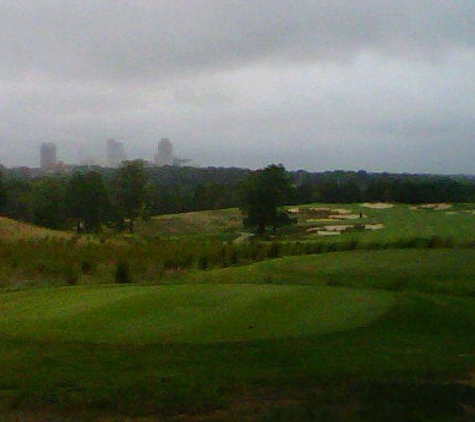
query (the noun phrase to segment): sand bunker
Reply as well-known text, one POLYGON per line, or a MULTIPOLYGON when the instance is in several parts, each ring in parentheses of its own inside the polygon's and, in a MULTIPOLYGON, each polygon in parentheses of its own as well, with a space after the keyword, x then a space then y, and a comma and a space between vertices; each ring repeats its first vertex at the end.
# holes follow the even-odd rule
POLYGON ((378 223, 380 224, 369 224, 365 225, 365 229, 368 230, 380 230, 384 228, 384 224, 378 223))
POLYGON ((333 214, 329 216, 329 219, 346 220, 353 220, 366 217, 366 215, 354 214, 337 214, 333 215, 333 214))
POLYGON ((322 227, 322 230, 327 231, 334 231, 341 232, 354 227, 354 225, 330 225, 322 227))
POLYGON ((386 203, 364 203, 360 206, 363 207, 373 209, 384 209, 393 208, 394 206, 394 204, 386 203))
POLYGON ((451 208, 452 206, 451 204, 445 203, 439 203, 437 204, 427 204, 421 205, 421 208, 425 209, 442 210, 446 210, 451 208))
POLYGON ((331 236, 340 235, 341 233, 342 232, 334 231, 319 231, 318 230, 317 235, 322 236, 331 236))
POLYGON ((307 233, 315 233, 320 236, 327 236, 338 235, 347 231, 351 231, 351 229, 360 229, 358 230, 364 229, 370 231, 380 230, 384 228, 384 224, 380 223, 376 223, 374 224, 368 224, 364 225, 356 224, 347 225, 343 224, 339 225, 330 225, 319 227, 314 227, 307 229, 307 233))
POLYGON ((452 205, 447 203, 432 203, 428 204, 424 204, 416 206, 411 206, 410 209, 413 210, 437 210, 435 211, 446 210, 452 208, 452 205))

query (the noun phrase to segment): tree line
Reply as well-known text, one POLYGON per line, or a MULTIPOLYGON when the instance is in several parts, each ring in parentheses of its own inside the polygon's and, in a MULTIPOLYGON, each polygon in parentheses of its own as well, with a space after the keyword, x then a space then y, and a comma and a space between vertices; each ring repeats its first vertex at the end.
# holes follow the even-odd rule
POLYGON ((77 168, 73 174, 67 175, 55 174, 39 176, 31 176, 5 169, 0 172, 0 210, 3 215, 16 219, 55 229, 73 229, 88 232, 99 232, 105 225, 121 230, 132 230, 136 220, 153 215, 235 207, 242 207, 246 218, 244 223, 263 232, 263 220, 269 225, 275 227, 285 222, 286 217, 280 208, 284 204, 301 204, 317 202, 330 203, 351 203, 368 201, 409 203, 454 202, 475 202, 475 179, 465 176, 455 177, 443 176, 336 171, 315 173, 303 171, 287 172, 283 166, 272 165, 256 171, 236 168, 207 168, 173 167, 147 168, 141 160, 126 162, 118 169, 90 168, 77 168))

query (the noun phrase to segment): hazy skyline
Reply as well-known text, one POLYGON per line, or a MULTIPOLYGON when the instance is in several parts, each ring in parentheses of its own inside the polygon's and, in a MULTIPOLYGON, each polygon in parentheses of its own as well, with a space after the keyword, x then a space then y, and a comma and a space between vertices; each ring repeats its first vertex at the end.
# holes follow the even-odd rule
POLYGON ((41 142, 56 142, 59 159, 72 163, 88 156, 105 157, 106 139, 113 138, 124 143, 128 157, 153 159, 160 138, 171 138, 177 156, 191 158, 202 165, 256 167, 282 162, 288 169, 327 170, 336 169, 432 173, 475 173, 475 2, 468 0, 441 1, 395 0, 274 0, 232 1, 212 0, 88 1, 32 0, 21 2, 8 1, 0 3, 0 164, 38 166, 41 142))

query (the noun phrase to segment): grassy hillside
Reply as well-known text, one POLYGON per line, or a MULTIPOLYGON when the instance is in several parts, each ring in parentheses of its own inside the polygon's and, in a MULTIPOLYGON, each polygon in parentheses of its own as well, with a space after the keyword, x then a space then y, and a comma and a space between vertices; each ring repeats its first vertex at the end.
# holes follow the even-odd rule
MULTIPOLYGON (((354 239, 364 242, 388 242, 406 238, 439 236, 443 238, 451 237, 454 242, 466 242, 475 240, 475 209, 473 204, 450 204, 413 206, 401 204, 383 208, 369 204, 312 204, 299 207, 290 207, 290 209, 306 210, 315 208, 333 210, 329 215, 341 213, 341 218, 325 218, 304 212, 294 215, 298 221, 298 225, 280 229, 277 234, 277 239, 314 241, 338 242, 354 239), (327 226, 344 225, 355 225, 353 224, 374 225, 382 225, 381 230, 350 230, 339 236, 326 237, 317 235, 317 229, 327 226), (353 215, 357 218, 346 219, 345 214, 353 215), (361 212, 363 219, 358 217, 361 212)), ((178 237, 234 239, 239 236, 239 232, 244 230, 242 226, 242 215, 238 209, 205 211, 153 217, 150 221, 143 222, 137 225, 137 232, 143 235, 155 237, 178 237)))
POLYGON ((265 283, 291 285, 302 285, 339 286, 396 291, 406 291, 475 296, 475 251, 471 249, 402 249, 400 250, 363 251, 352 251, 293 257, 287 257, 255 263, 247 266, 231 268, 205 273, 196 273, 188 275, 186 280, 193 282, 219 283, 225 281, 229 283, 265 283))
POLYGON ((5 217, 0 217, 0 240, 5 241, 32 240, 37 240, 47 238, 64 239, 68 239, 72 237, 71 233, 47 229, 24 223, 19 222, 5 217))
POLYGON ((137 223, 136 232, 144 236, 175 237, 195 235, 223 238, 223 239, 236 237, 242 228, 242 213, 236 208, 230 209, 212 210, 166 215, 154 216, 148 221, 137 223))
POLYGON ((92 420, 100 414, 115 420, 125 420, 123 415, 135 416, 137 421, 181 420, 292 421, 336 420, 355 422, 415 420, 466 421, 475 402, 475 335, 475 302, 472 285, 475 278, 475 252, 451 250, 359 251, 277 259, 247 266, 183 275, 184 284, 159 286, 100 286, 32 289, 0 293, 0 369, 0 407, 12 418, 19 409, 58 414, 62 421, 92 420))

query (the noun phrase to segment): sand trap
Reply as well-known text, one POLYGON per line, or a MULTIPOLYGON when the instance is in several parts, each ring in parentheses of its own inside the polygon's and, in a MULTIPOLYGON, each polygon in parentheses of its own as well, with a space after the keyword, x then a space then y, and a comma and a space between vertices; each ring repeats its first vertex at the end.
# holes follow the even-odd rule
POLYGON ((331 211, 332 213, 341 214, 350 214, 351 212, 351 210, 340 208, 336 208, 338 209, 332 209, 331 211))
POLYGON ((354 225, 330 225, 322 227, 322 230, 327 231, 336 231, 341 232, 354 227, 354 225))
MULTIPOLYGON (((330 219, 347 220, 353 220, 358 219, 360 218, 360 214, 336 214, 334 215, 330 215, 329 217, 330 219)), ((362 215, 361 218, 366 217, 366 215, 362 215)))
POLYGON ((338 231, 319 231, 316 233, 320 236, 334 236, 339 235, 342 233, 338 231))
POLYGON ((378 223, 380 224, 369 224, 365 225, 365 229, 368 230, 380 230, 384 228, 384 224, 378 223))
POLYGON ((416 206, 411 206, 410 209, 413 210, 424 210, 422 209, 429 210, 434 210, 438 211, 445 210, 452 208, 452 205, 447 203, 430 203, 428 204, 424 204, 416 206))
POLYGON ((420 208, 426 209, 439 210, 446 210, 451 208, 452 206, 451 204, 443 203, 436 203, 434 204, 425 204, 420 206, 420 208))
POLYGON ((287 211, 290 213, 294 214, 298 214, 300 213, 300 209, 298 208, 289 208, 287 211))
POLYGON ((393 208, 394 206, 394 204, 384 203, 364 203, 360 206, 372 209, 384 209, 393 208))

